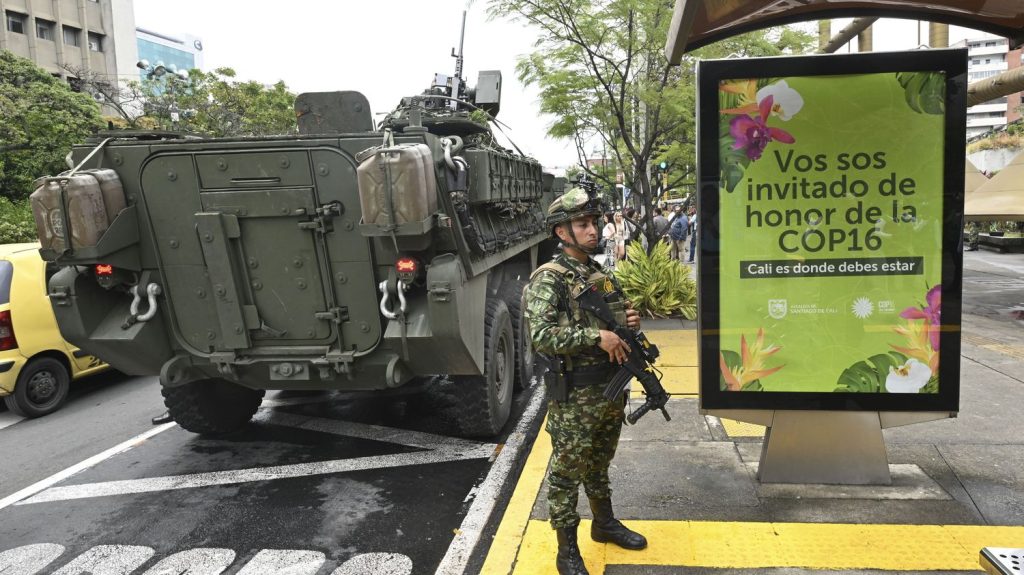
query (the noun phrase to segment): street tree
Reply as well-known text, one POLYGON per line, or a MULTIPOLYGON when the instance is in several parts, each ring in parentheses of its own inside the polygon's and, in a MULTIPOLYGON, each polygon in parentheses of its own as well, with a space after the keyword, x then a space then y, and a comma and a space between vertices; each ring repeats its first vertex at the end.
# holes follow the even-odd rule
POLYGON ((295 96, 282 81, 269 86, 253 81, 237 81, 235 70, 225 67, 208 72, 192 69, 185 80, 172 72, 156 77, 118 83, 79 67, 67 66, 66 70, 75 77, 82 90, 96 96, 97 100, 107 105, 106 111, 113 114, 118 126, 133 129, 173 129, 215 137, 261 136, 294 133, 296 124, 293 107, 295 96))
POLYGON ((294 108, 295 94, 290 92, 283 80, 268 86, 255 81, 237 81, 235 70, 226 67, 207 72, 191 69, 187 81, 168 74, 165 80, 147 80, 143 83, 147 113, 165 124, 170 124, 172 113, 177 110, 179 129, 217 137, 264 136, 294 133, 296 129, 294 108))
POLYGON ((75 92, 65 83, 28 60, 14 55, 9 51, 0 51, 0 153, 0 195, 11 200, 23 200, 30 194, 32 181, 40 176, 53 175, 65 169, 65 158, 71 147, 102 126, 99 106, 89 95, 75 92))
MULTIPOLYGON (((547 130, 552 137, 574 139, 582 167, 595 179, 614 187, 614 175, 608 170, 586 168, 586 149, 604 149, 614 164, 625 173, 624 184, 632 189, 643 208, 652 205, 655 190, 649 173, 652 162, 665 160, 677 182, 691 176, 695 167, 695 62, 697 57, 774 55, 786 52, 800 52, 811 45, 811 36, 798 30, 764 31, 734 39, 685 58, 682 66, 670 66, 663 52, 674 5, 673 0, 490 0, 491 17, 509 17, 532 25, 539 33, 534 52, 520 58, 516 70, 522 82, 539 87, 541 111, 556 118, 547 130)), ((644 210, 649 221, 652 210, 644 210)))

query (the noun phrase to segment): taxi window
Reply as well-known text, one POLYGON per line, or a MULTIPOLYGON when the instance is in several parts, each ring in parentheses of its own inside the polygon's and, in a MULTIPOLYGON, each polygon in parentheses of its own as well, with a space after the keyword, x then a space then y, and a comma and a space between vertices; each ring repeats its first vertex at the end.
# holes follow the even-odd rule
POLYGON ((0 305, 7 304, 10 302, 10 289, 13 272, 13 266, 11 262, 6 260, 0 260, 0 305))

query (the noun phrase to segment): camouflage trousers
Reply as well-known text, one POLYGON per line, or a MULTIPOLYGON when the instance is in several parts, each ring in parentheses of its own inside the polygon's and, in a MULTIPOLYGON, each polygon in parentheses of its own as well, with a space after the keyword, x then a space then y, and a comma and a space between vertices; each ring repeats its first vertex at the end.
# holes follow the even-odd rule
POLYGON ((970 222, 968 225, 968 250, 977 250, 979 245, 979 226, 974 222, 970 222))
POLYGON ((624 404, 622 400, 610 401, 603 397, 603 385, 571 389, 567 402, 549 401, 546 431, 551 435, 552 449, 548 479, 548 507, 551 526, 556 529, 578 525, 580 519, 577 510, 579 487, 582 482, 588 497, 607 499, 611 497, 608 469, 616 451, 624 414, 624 404))

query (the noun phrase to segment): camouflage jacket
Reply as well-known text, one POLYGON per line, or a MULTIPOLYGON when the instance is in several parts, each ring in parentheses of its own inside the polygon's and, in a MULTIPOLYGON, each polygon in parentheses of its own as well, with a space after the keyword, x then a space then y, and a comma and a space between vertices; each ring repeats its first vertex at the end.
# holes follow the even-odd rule
MULTIPOLYGON (((560 355, 566 361, 566 369, 609 362, 607 353, 599 348, 600 329, 607 329, 606 325, 591 314, 580 309, 573 297, 591 285, 598 285, 602 292, 619 290, 608 271, 592 259, 585 264, 563 253, 555 258, 552 263, 537 269, 524 293, 524 312, 528 325, 529 334, 535 351, 545 355, 560 355)), ((624 305, 614 303, 612 307, 620 323, 625 323, 624 305)))

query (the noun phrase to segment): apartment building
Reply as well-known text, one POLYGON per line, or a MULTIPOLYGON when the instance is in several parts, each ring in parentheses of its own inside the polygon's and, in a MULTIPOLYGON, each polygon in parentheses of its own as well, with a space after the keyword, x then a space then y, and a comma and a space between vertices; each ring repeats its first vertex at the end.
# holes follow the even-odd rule
MULTIPOLYGON (((968 51, 968 83, 972 83, 998 75, 1012 68, 1019 67, 1021 63, 1021 50, 1009 50, 1007 38, 991 35, 982 35, 957 42, 954 47, 966 47, 968 51)), ((967 111, 967 137, 971 138, 1020 118, 1021 94, 1017 93, 1009 96, 970 107, 967 111)))
POLYGON ((0 34, 0 50, 8 50, 19 56, 27 58, 57 77, 65 78, 69 76, 63 65, 84 69, 96 74, 106 76, 112 81, 137 77, 136 64, 138 57, 132 0, 0 0, 0 13, 5 21, 0 34))

